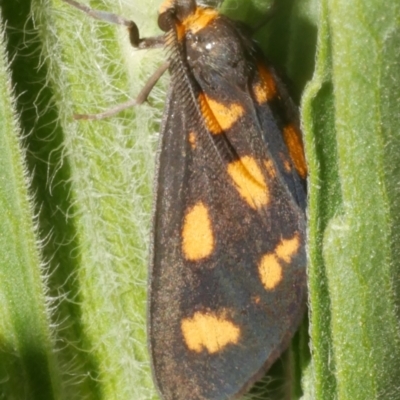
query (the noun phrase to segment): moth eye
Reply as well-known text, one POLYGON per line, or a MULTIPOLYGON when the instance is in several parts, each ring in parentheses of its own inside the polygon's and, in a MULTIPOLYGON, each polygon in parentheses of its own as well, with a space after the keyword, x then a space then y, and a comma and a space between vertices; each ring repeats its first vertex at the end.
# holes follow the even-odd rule
POLYGON ((158 25, 161 30, 165 32, 168 32, 172 27, 172 14, 171 10, 167 10, 159 15, 158 20, 158 25))

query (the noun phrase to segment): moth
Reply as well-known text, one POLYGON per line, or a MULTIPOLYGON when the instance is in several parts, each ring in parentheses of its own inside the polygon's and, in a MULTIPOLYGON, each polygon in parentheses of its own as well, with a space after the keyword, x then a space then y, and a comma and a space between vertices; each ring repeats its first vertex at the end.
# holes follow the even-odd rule
POLYGON ((140 38, 137 24, 112 14, 96 12, 72 0, 64 0, 93 16, 127 26, 132 45, 138 49, 164 46, 168 59, 135 101, 139 103, 145 99, 160 75, 168 68, 171 79, 161 126, 161 141, 158 157, 149 281, 148 316, 148 340, 154 380, 162 398, 166 400, 221 400, 235 398, 245 392, 272 364, 288 345, 304 314, 306 297, 306 183, 307 171, 297 110, 273 67, 268 64, 243 25, 224 16, 214 9, 198 5, 195 0, 167 0, 160 6, 158 23, 164 35, 152 38, 140 38))

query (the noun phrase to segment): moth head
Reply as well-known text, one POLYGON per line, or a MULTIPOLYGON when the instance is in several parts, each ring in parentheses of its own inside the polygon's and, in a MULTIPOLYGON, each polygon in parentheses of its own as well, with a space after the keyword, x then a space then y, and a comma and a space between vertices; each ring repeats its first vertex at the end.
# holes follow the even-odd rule
POLYGON ((168 32, 172 28, 174 23, 183 23, 183 21, 191 15, 194 14, 197 7, 196 0, 164 0, 159 9, 158 25, 163 32, 168 32))

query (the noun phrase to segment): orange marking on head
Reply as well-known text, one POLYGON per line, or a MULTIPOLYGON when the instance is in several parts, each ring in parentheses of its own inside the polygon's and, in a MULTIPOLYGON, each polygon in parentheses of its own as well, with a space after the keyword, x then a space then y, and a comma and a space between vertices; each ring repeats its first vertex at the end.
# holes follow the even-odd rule
POLYGON ((197 7, 193 10, 184 10, 189 14, 184 17, 179 15, 179 3, 175 0, 165 0, 159 8, 159 15, 169 11, 177 11, 176 27, 177 37, 178 41, 181 41, 185 36, 188 31, 195 33, 206 27, 214 20, 220 15, 215 9, 201 7, 197 7))
POLYGON ((297 233, 290 239, 282 239, 278 246, 277 247, 276 246, 275 253, 278 257, 286 262, 289 262, 294 254, 298 252, 300 245, 300 238, 298 233, 297 233))
POLYGON ((182 250, 186 259, 192 261, 197 261, 207 257, 213 252, 214 246, 214 238, 211 221, 208 211, 208 208, 201 202, 199 202, 186 212, 183 224, 182 233, 182 250))
POLYGON ((276 169, 274 163, 271 159, 268 159, 264 161, 264 164, 266 168, 268 174, 270 178, 275 178, 277 174, 276 169))
POLYGON ((258 266, 258 269, 261 281, 263 285, 266 290, 270 290, 275 289, 277 285, 281 282, 283 275, 282 267, 277 258, 274 254, 265 254, 262 258, 258 266))
POLYGON ((233 124, 244 114, 244 110, 242 106, 238 103, 232 103, 228 105, 225 105, 208 97, 208 96, 200 92, 199 99, 200 108, 207 126, 207 129, 214 134, 218 134, 232 127, 233 124))
POLYGON ((184 39, 186 32, 185 28, 182 24, 177 21, 176 21, 175 25, 175 29, 176 37, 172 32, 174 31, 168 31, 165 36, 165 40, 166 46, 171 46, 175 41, 176 40, 181 41, 184 39))
POLYGON ((240 159, 232 162, 228 164, 227 171, 234 183, 236 188, 241 196, 251 208, 256 209, 268 204, 270 200, 269 191, 262 173, 255 159, 249 156, 245 156, 240 159))
POLYGON ((289 154, 295 167, 297 172, 301 178, 305 179, 307 175, 307 168, 302 140, 300 132, 296 127, 290 124, 283 129, 283 137, 287 147, 289 151, 289 154))
POLYGON ((274 78, 269 70, 263 64, 259 63, 258 66, 259 77, 259 81, 253 87, 253 89, 256 100, 260 105, 266 102, 275 97, 276 93, 276 87, 274 78))
POLYGON ((186 30, 184 26, 182 24, 178 23, 176 24, 176 28, 177 40, 179 41, 183 40, 186 34, 186 30))
POLYGON ((240 338, 240 329, 232 322, 225 317, 206 312, 196 312, 192 318, 186 318, 181 321, 181 330, 186 344, 189 349, 198 353, 205 349, 208 353, 212 354, 220 352, 229 344, 237 344, 240 338))
POLYGON ((219 16, 219 14, 216 10, 209 8, 197 7, 194 13, 191 14, 182 21, 183 25, 187 31, 191 31, 192 33, 196 33, 207 26, 219 16))
POLYGON ((192 149, 195 149, 196 147, 196 136, 194 132, 192 131, 191 131, 188 136, 188 140, 190 144, 192 149))

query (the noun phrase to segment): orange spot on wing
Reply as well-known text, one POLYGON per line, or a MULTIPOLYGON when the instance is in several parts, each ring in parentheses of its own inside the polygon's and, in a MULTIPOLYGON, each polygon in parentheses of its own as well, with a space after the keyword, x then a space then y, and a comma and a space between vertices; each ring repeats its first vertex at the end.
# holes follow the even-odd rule
POLYGON ((289 239, 283 239, 276 248, 275 253, 278 257, 286 262, 289 262, 294 254, 298 252, 300 245, 300 238, 298 234, 296 234, 293 238, 289 239))
POLYGON ((201 202, 199 202, 187 211, 184 219, 182 233, 182 250, 185 258, 191 261, 197 261, 210 256, 214 248, 214 238, 211 221, 207 207, 201 202))
POLYGON ((265 166, 267 171, 270 178, 275 178, 277 174, 276 172, 276 168, 273 161, 269 159, 267 160, 265 160, 264 163, 265 166))
POLYGON ((196 312, 192 318, 186 318, 181 321, 181 330, 186 344, 189 349, 198 353, 204 349, 208 351, 208 353, 213 354, 221 351, 229 344, 237 344, 240 338, 240 329, 232 322, 223 316, 218 316, 208 312, 196 312))
POLYGON ((286 173, 290 173, 292 169, 292 165, 285 153, 280 152, 279 155, 280 158, 283 164, 284 170, 285 168, 286 173))
POLYGON ((297 172, 301 178, 305 179, 307 175, 307 168, 302 140, 300 132, 296 127, 290 124, 283 129, 283 136, 291 158, 297 172))
POLYGON ((263 255, 258 265, 258 270, 261 281, 266 290, 274 290, 283 279, 284 271, 282 266, 282 262, 289 263, 293 257, 298 251, 300 247, 300 238, 298 232, 290 239, 282 239, 275 249, 274 252, 263 255))
POLYGON ((191 131, 188 136, 188 140, 190 144, 192 149, 195 149, 196 147, 196 136, 194 132, 192 131, 191 131))
POLYGON ((258 67, 259 76, 259 80, 254 86, 253 84, 253 89, 256 100, 258 104, 262 104, 266 102, 275 97, 276 93, 276 88, 275 81, 273 76, 266 66, 259 62, 258 67))
POLYGON ((275 288, 281 281, 283 276, 282 271, 282 267, 277 258, 274 254, 267 254, 262 257, 258 267, 260 277, 263 285, 265 289, 270 290, 275 288))
POLYGON ((218 134, 223 132, 232 127, 233 124, 244 114, 244 110, 242 106, 238 103, 231 103, 226 105, 216 101, 210 98, 202 92, 199 96, 199 100, 200 108, 208 130, 214 134, 218 134))
POLYGON ((247 203, 251 207, 254 209, 267 205, 270 199, 268 188, 261 170, 257 164, 256 160, 249 156, 245 156, 240 159, 232 162, 228 164, 227 171, 234 183, 236 188, 241 196, 247 203))

